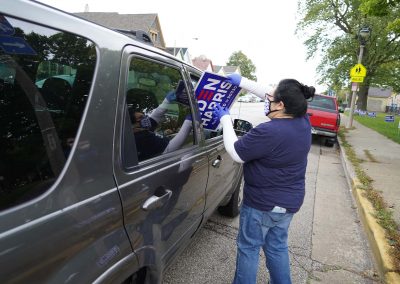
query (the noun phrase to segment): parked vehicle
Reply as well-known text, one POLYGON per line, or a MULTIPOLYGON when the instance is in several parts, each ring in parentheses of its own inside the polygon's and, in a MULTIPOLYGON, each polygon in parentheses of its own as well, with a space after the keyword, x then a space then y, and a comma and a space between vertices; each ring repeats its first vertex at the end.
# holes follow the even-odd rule
POLYGON ((252 101, 251 100, 248 96, 243 95, 245 96, 240 96, 237 101, 240 102, 244 102, 248 103, 252 101))
POLYGON ((254 95, 249 93, 249 94, 244 95, 239 97, 238 100, 238 102, 244 102, 248 103, 257 102, 263 102, 263 100, 258 97, 254 95))
POLYGON ((337 139, 337 134, 339 129, 340 121, 340 114, 339 114, 337 102, 335 97, 328 96, 322 95, 315 95, 312 101, 308 102, 308 115, 309 115, 312 128, 312 134, 315 135, 321 136, 326 138, 325 142, 327 146, 333 146, 337 139))
MULTIPOLYGON (((226 215, 236 216, 240 211, 243 180, 242 166, 232 160, 225 150, 221 131, 206 131, 202 126, 193 88, 201 76, 201 71, 152 46, 144 33, 132 33, 128 36, 33 1, 0 1, 0 18, 2 26, 2 42, 0 53, 0 277, 2 283, 161 283, 163 272, 192 239, 216 208, 226 215), (139 121, 159 108, 169 90, 175 90, 183 82, 187 98, 186 103, 171 102, 163 109, 165 118, 150 130, 139 121), (148 131, 147 140, 151 136, 168 143, 167 148, 159 149, 148 140, 140 142, 139 137, 143 130, 148 131), (189 132, 175 149, 169 148, 171 142, 186 125, 189 132)), ((237 133, 244 133, 252 127, 247 121, 236 120, 237 133)))

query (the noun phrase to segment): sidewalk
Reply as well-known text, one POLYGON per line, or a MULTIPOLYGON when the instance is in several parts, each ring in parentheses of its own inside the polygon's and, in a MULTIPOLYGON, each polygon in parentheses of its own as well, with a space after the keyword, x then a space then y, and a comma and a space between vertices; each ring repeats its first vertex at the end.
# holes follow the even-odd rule
MULTIPOLYGON (((393 211, 393 219, 400 225, 400 145, 390 140, 384 136, 368 128, 353 120, 353 127, 356 129, 348 130, 345 135, 347 142, 351 145, 357 157, 363 161, 360 165, 363 171, 373 180, 372 185, 375 190, 380 192, 387 204, 393 211)), ((371 204, 362 194, 362 189, 360 189, 360 183, 357 178, 351 162, 347 160, 345 152, 341 144, 341 150, 342 162, 351 188, 358 204, 360 213, 373 251, 382 276, 386 281, 386 283, 400 283, 400 276, 399 271, 396 272, 388 251, 389 246, 387 241, 384 236, 384 231, 377 223, 374 217, 374 211, 371 204)), ((342 114, 341 127, 347 126, 348 117, 342 114)))

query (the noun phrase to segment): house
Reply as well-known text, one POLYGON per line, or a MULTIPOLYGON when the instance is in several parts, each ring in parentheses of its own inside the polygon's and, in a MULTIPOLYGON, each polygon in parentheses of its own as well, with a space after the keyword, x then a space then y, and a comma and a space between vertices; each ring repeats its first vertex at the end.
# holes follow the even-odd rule
POLYGON ((74 15, 104 26, 113 29, 133 30, 136 31, 140 30, 146 32, 151 38, 155 47, 157 47, 164 50, 166 46, 161 27, 159 19, 158 14, 120 14, 116 12, 82 12, 80 13, 74 13, 74 15))
POLYGON ((224 66, 214 65, 214 72, 223 76, 226 76, 230 74, 235 73, 241 74, 239 66, 224 66))
POLYGON ((367 110, 371 112, 385 112, 387 104, 388 98, 390 98, 392 93, 392 89, 388 89, 376 87, 369 87, 368 94, 367 106, 367 110))
POLYGON ((190 64, 192 64, 191 56, 190 56, 188 48, 178 47, 168 47, 164 50, 167 52, 173 55, 179 59, 190 64))
POLYGON ((200 55, 199 57, 194 57, 196 58, 192 59, 192 64, 196 67, 203 71, 205 71, 214 72, 214 68, 211 60, 209 59, 204 55, 200 55))

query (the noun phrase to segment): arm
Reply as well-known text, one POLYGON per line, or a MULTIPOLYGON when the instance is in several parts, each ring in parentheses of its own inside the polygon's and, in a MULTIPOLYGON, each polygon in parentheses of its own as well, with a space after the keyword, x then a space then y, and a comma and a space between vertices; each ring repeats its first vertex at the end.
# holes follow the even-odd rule
POLYGON ((161 104, 150 114, 150 118, 154 120, 157 124, 161 122, 161 121, 168 109, 168 106, 170 102, 165 98, 161 104))
POLYGON ((220 121, 222 125, 223 129, 223 135, 224 145, 226 150, 233 160, 239 163, 244 163, 244 161, 240 158, 235 149, 234 144, 238 139, 233 127, 230 115, 223 115, 220 121))
POLYGON ((269 87, 256 82, 255 82, 243 77, 241 81, 239 86, 244 89, 254 94, 260 98, 264 100, 267 93, 269 93, 269 87))
POLYGON ((228 75, 226 81, 232 84, 240 87, 256 95, 260 98, 264 100, 267 93, 269 93, 269 87, 250 80, 246 78, 245 78, 240 75, 236 73, 231 73, 233 74, 228 75))
POLYGON ((168 145, 164 151, 163 153, 167 153, 179 149, 183 144, 192 129, 192 121, 188 119, 186 119, 183 123, 181 128, 178 133, 177 133, 173 139, 171 139, 168 145))
POLYGON ((150 118, 154 120, 157 124, 159 124, 164 116, 168 109, 169 104, 174 101, 176 101, 176 95, 174 91, 169 91, 171 92, 168 92, 162 103, 150 114, 150 118))
POLYGON ((234 145, 235 143, 238 139, 233 127, 230 115, 228 109, 224 108, 219 105, 217 105, 214 110, 214 114, 213 114, 220 122, 223 128, 223 135, 224 145, 227 152, 231 157, 233 160, 239 163, 244 163, 244 161, 240 158, 235 149, 234 145))

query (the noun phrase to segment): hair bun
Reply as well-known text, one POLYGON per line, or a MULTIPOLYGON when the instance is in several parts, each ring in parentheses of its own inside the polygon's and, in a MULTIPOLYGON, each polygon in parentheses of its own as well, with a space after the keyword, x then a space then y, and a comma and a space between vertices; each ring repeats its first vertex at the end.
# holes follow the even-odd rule
POLYGON ((306 98, 304 99, 308 99, 314 97, 315 93, 315 88, 312 86, 303 85, 303 89, 302 87, 304 97, 306 98))

